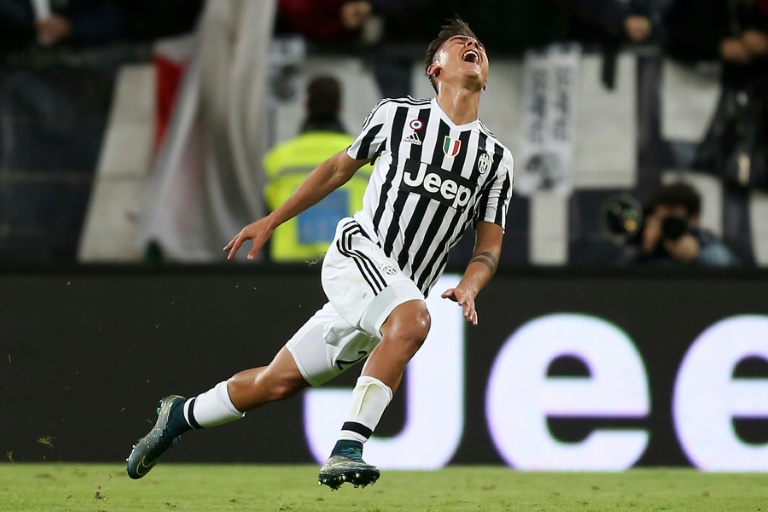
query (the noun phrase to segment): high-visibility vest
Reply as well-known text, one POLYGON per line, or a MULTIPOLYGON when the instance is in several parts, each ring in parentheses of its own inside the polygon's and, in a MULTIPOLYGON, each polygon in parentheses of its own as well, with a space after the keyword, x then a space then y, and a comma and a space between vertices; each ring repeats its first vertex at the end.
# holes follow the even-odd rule
MULTIPOLYGON (((318 204, 276 228, 271 238, 271 259, 278 262, 300 262, 317 260, 322 257, 333 239, 336 225, 341 218, 350 216, 362 208, 362 201, 372 168, 369 164, 359 170, 347 184, 333 192, 318 204)), ((354 141, 353 137, 343 133, 324 131, 310 131, 275 147, 265 156, 264 165, 266 176, 265 199, 269 209, 274 210, 284 203, 311 171, 324 160, 345 149, 354 141)))

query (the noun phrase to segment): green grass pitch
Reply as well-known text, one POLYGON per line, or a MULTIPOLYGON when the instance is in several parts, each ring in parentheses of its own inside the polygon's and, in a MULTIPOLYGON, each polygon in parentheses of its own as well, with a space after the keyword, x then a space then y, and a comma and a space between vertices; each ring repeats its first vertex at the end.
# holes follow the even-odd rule
POLYGON ((681 469, 641 469, 620 473, 523 473, 500 467, 454 467, 432 472, 383 471, 379 483, 357 490, 346 484, 336 493, 316 484, 317 470, 316 466, 216 465, 160 464, 150 475, 139 481, 130 481, 121 465, 50 463, 52 464, 2 463, 0 467, 0 512, 61 511, 113 512, 122 511, 189 511, 193 512, 244 511, 285 511, 306 512, 323 511, 394 512, 513 511, 517 512, 678 511, 768 512, 768 474, 713 474, 681 469))

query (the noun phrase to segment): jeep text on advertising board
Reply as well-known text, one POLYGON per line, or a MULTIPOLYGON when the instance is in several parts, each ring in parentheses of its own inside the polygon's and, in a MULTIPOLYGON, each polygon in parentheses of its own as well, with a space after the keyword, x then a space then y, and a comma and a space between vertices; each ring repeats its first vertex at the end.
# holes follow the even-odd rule
MULTIPOLYGON (((618 326, 597 316, 567 313, 552 313, 530 320, 510 333, 496 356, 487 378, 485 418, 473 418, 472 422, 486 421, 495 448, 506 463, 521 470, 625 470, 637 464, 654 433, 647 428, 595 428, 580 442, 564 442, 551 433, 549 418, 648 418, 652 409, 648 377, 643 358, 632 339, 618 326), (551 364, 562 356, 582 361, 589 376, 553 377, 546 375, 551 364)), ((678 368, 673 390, 672 413, 675 435, 690 463, 700 469, 715 471, 768 471, 768 444, 747 443, 737 435, 732 424, 735 418, 768 418, 768 378, 734 378, 735 367, 744 359, 759 358, 768 361, 768 315, 739 315, 716 322, 694 339, 678 368)), ((464 392, 465 328, 460 308, 440 298, 428 300, 433 325, 427 342, 408 367, 406 385, 399 391, 407 396, 405 425, 398 435, 381 438, 374 437, 366 444, 366 456, 382 467, 406 469, 438 469, 452 460, 465 430, 464 392)), ((318 462, 322 462, 338 431, 338 420, 326 412, 343 409, 350 398, 347 390, 317 389, 305 393, 305 427, 309 446, 318 462)), ((439 291, 457 285, 459 278, 449 275, 435 285, 439 291)))
MULTIPOLYGON (((506 464, 521 469, 621 469, 640 466, 693 466, 708 470, 768 470, 768 272, 710 273, 587 271, 526 268, 499 273, 477 299, 479 326, 469 326, 461 317, 461 307, 438 296, 459 277, 449 274, 433 288, 429 304, 433 324, 429 339, 410 365, 404 380, 367 447, 366 460, 389 467, 435 468, 448 464, 506 464)), ((51 461, 52 451, 35 440, 42 436, 54 437, 56 461, 112 462, 155 415, 156 400, 170 392, 190 396, 246 367, 266 364, 293 333, 326 300, 315 268, 188 268, 79 269, 0 273, 5 300, 0 303, 0 453, 13 451, 15 461, 51 461), (93 412, 93 403, 101 403, 98 422, 81 422, 93 412), (167 360, 189 371, 169 371, 167 360), (39 396, 46 396, 46 407, 39 407, 39 396)), ((168 462, 306 463, 327 456, 349 406, 350 391, 360 371, 359 365, 336 380, 302 396, 248 413, 247 419, 187 439, 183 450, 170 450, 168 462)))

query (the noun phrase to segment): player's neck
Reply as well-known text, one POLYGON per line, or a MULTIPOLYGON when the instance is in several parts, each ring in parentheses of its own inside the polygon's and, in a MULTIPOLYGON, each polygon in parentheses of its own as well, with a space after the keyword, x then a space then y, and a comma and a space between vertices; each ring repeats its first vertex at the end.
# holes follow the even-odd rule
POLYGON ((475 91, 462 87, 451 87, 449 84, 441 83, 437 97, 437 103, 446 115, 457 125, 464 125, 472 122, 478 119, 478 114, 480 98, 480 91, 475 91))

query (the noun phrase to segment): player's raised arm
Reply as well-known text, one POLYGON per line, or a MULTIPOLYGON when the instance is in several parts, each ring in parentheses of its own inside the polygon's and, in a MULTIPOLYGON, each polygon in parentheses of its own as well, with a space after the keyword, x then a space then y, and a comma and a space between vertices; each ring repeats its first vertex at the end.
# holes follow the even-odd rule
POLYGON ((456 287, 445 291, 441 296, 454 301, 462 306, 465 319, 475 325, 479 324, 475 304, 475 298, 481 289, 489 282, 496 271, 501 251, 503 232, 503 228, 498 224, 482 221, 477 223, 476 234, 476 243, 472 257, 461 281, 456 287))
POLYGON ((332 192, 349 181, 356 171, 371 160, 358 160, 351 158, 345 149, 317 166, 286 201, 272 213, 246 226, 223 248, 224 252, 229 251, 227 258, 232 260, 244 242, 248 240, 253 240, 253 246, 248 255, 248 259, 253 259, 266 242, 276 227, 318 203, 332 192))

